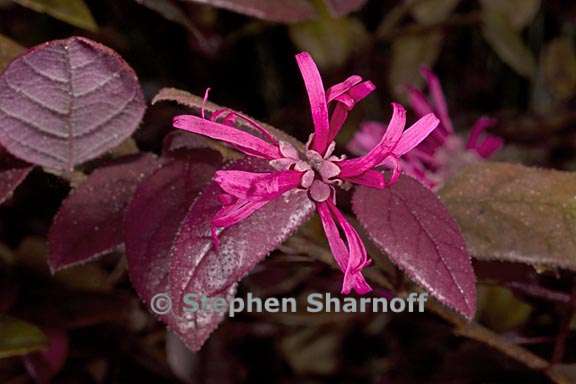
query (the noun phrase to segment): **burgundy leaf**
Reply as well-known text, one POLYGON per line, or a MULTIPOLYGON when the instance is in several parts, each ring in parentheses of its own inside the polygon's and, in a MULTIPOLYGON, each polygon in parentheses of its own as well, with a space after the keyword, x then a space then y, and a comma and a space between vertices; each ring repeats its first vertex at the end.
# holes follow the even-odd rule
POLYGON ((334 17, 340 17, 356 11, 363 7, 367 2, 367 0, 325 0, 326 5, 331 13, 334 17))
MULTIPOLYGON (((133 285, 140 298, 148 305, 156 294, 168 292, 169 252, 175 237, 191 205, 197 197, 202 188, 210 182, 214 173, 221 165, 221 159, 217 152, 205 149, 200 149, 183 156, 177 156, 141 183, 126 212, 125 221, 125 242, 129 273, 133 285)), ((195 329, 190 329, 187 320, 172 312, 159 317, 183 340, 194 338, 195 329)))
POLYGON ((388 254, 391 260, 407 273, 412 279, 423 286, 441 302, 455 309, 468 318, 472 318, 475 312, 476 302, 475 276, 463 238, 457 225, 435 194, 410 177, 402 176, 393 187, 382 190, 361 187, 356 190, 353 199, 353 208, 358 218, 376 244, 388 254))
POLYGON ((293 0, 289 1, 281 0, 188 0, 220 8, 269 21, 286 23, 297 22, 311 19, 317 16, 315 9, 309 1, 305 0, 293 0))
MULTIPOLYGON (((216 183, 211 183, 203 192, 187 213, 170 253, 170 293, 174 303, 182 303, 183 294, 194 293, 200 296, 223 297, 229 301, 234 291, 236 283, 252 270, 254 266, 286 239, 306 220, 313 210, 314 206, 304 191, 294 191, 270 202, 239 223, 219 233, 220 245, 218 251, 214 248, 210 234, 210 224, 214 214, 221 208, 217 196, 222 192, 216 183)), ((200 311, 193 313, 183 313, 181 306, 175 304, 174 309, 178 314, 187 318, 190 324, 187 328, 195 331, 183 340, 191 350, 198 350, 210 334, 222 320, 224 315, 200 311)), ((232 164, 229 168, 253 172, 269 171, 270 167, 263 160, 245 159, 232 164)))
POLYGON ((144 113, 145 105, 142 92, 135 74, 125 61, 112 50, 100 44, 81 37, 74 37, 64 40, 56 40, 37 46, 13 61, 0 77, 0 142, 10 153, 26 161, 62 172, 70 172, 77 165, 97 157, 119 144, 135 131, 144 113))
POLYGON ((18 186, 26 177, 33 167, 33 166, 15 158, 0 147, 0 204, 7 200, 18 186))
POLYGON ((50 252, 48 262, 53 272, 72 265, 87 262, 123 243, 122 223, 125 210, 140 181, 156 169, 158 162, 155 156, 147 154, 125 157, 108 166, 97 169, 76 189, 65 199, 54 219, 49 235, 50 252))

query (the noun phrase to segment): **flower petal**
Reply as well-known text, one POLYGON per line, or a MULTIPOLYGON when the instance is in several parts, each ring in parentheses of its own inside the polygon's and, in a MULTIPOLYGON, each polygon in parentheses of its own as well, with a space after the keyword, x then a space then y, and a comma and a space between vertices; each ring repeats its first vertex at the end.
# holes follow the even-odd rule
POLYGON ((362 185, 373 188, 379 189, 383 189, 386 185, 386 181, 384 176, 381 172, 374 170, 369 170, 361 174, 353 177, 345 178, 344 180, 352 183, 362 185))
POLYGON ((401 167, 404 173, 419 181, 420 183, 424 185, 430 189, 434 190, 438 183, 431 177, 432 173, 428 170, 426 168, 422 162, 422 160, 417 157, 412 155, 417 151, 412 151, 409 156, 405 156, 400 160, 401 164, 401 167))
POLYGON ((227 228, 237 223, 251 215, 254 212, 268 203, 270 201, 258 201, 238 200, 236 203, 222 207, 216 214, 213 219, 213 226, 221 228, 227 228))
POLYGON ((260 173, 232 170, 217 171, 214 179, 223 190, 229 194, 238 198, 252 201, 271 200, 290 190, 299 187, 302 177, 302 172, 290 170, 270 173, 260 173))
MULTIPOLYGON (((409 102, 412 108, 417 113, 418 117, 422 117, 430 113, 434 113, 435 110, 421 90, 411 86, 407 86, 407 90, 409 102)), ((422 142, 421 147, 425 147, 425 150, 430 153, 434 153, 438 147, 442 146, 450 132, 444 126, 441 121, 439 127, 433 131, 431 135, 426 140, 422 142)))
POLYGON ((346 269, 349 255, 348 254, 348 250, 345 243, 340 236, 339 230, 333 217, 332 216, 327 202, 316 203, 316 208, 325 232, 330 248, 339 268, 343 271, 346 269))
POLYGON ((298 151, 291 143, 284 141, 279 141, 279 149, 283 157, 294 160, 299 160, 299 155, 298 151))
POLYGON ((351 224, 347 221, 345 217, 330 200, 328 206, 332 214, 344 232, 349 251, 349 257, 345 273, 344 283, 342 290, 343 293, 348 293, 354 288, 359 294, 364 294, 372 290, 365 281, 361 273, 362 269, 370 264, 364 244, 358 233, 351 224), (363 282, 359 286, 357 282, 363 282))
POLYGON ((368 264, 367 254, 364 246, 356 231, 355 231, 329 199, 324 202, 315 204, 327 237, 329 244, 331 250, 339 267, 345 274, 341 292, 347 295, 353 289, 360 294, 364 294, 372 290, 361 273, 361 269, 368 264), (338 222, 342 227, 348 242, 348 248, 341 236, 335 221, 334 216, 338 222))
POLYGON ((332 193, 331 187, 327 184, 319 180, 313 180, 313 181, 309 189, 309 193, 312 200, 316 202, 323 202, 329 199, 332 193))
POLYGON ((348 160, 344 160, 338 163, 342 171, 340 175, 341 178, 348 178, 360 175, 383 162, 386 157, 392 153, 396 153, 396 148, 404 136, 402 133, 406 119, 406 110, 400 104, 392 103, 393 111, 392 117, 384 134, 378 144, 371 149, 369 153, 358 158, 348 160))
POLYGON ((308 52, 303 52, 296 55, 296 59, 303 78, 308 95, 314 127, 315 134, 313 139, 312 148, 323 155, 329 143, 329 119, 327 101, 323 83, 318 69, 311 56, 308 52))
POLYGON ((503 140, 495 135, 486 134, 484 131, 496 124, 496 120, 486 117, 480 117, 475 123, 469 135, 466 148, 475 150, 482 158, 487 158, 500 149, 503 145, 503 140), (482 142, 479 142, 482 137, 482 142))
POLYGON ((288 170, 289 168, 297 163, 297 161, 292 159, 286 158, 279 158, 281 159, 270 160, 269 163, 274 169, 279 170, 288 170))
POLYGON ((356 132, 346 147, 349 151, 356 155, 363 155, 370 151, 381 139, 386 129, 385 125, 381 123, 372 121, 362 123, 358 132, 356 132))
POLYGON ((433 113, 434 111, 432 107, 426 97, 422 91, 410 85, 406 86, 406 91, 408 95, 408 100, 412 108, 416 113, 420 117, 421 117, 429 113, 433 113))
POLYGON ((491 135, 486 137, 482 143, 476 148, 477 153, 483 158, 486 159, 492 156, 496 152, 500 150, 503 147, 504 143, 502 139, 495 136, 491 135))
POLYGON ((278 144, 278 140, 266 129, 259 123, 255 120, 242 113, 226 108, 214 111, 211 116, 211 120, 217 122, 220 118, 226 123, 234 125, 237 119, 241 119, 250 127, 261 134, 270 141, 274 144, 278 144))
POLYGON ((354 86, 362 82, 362 78, 357 75, 352 75, 344 81, 340 83, 334 85, 327 90, 327 99, 328 103, 334 101, 337 97, 346 93, 354 86))
POLYGON ((387 186, 390 186, 396 183, 401 174, 401 169, 402 171, 400 160, 394 156, 388 156, 381 165, 386 167, 392 170, 392 173, 389 181, 385 182, 387 186))
POLYGON ((406 119, 406 112, 405 108, 401 105, 397 103, 391 103, 393 110, 393 114, 382 139, 380 145, 387 143, 392 143, 396 145, 402 136, 404 130, 406 119))
POLYGON ((319 173, 321 177, 325 180, 328 180, 339 175, 340 173, 340 168, 335 164, 332 161, 322 160, 319 169, 319 173))
POLYGON ((251 156, 272 160, 282 157, 278 147, 239 129, 191 115, 181 115, 175 117, 173 121, 173 126, 190 132, 203 135, 214 139, 223 141, 233 145, 237 149, 251 156))
POLYGON ((211 224, 211 233, 212 241, 215 247, 219 249, 219 242, 217 228, 222 228, 224 229, 232 226, 247 218, 256 211, 264 206, 272 200, 253 201, 243 200, 238 200, 238 201, 230 205, 223 206, 215 215, 211 224))
POLYGON ((448 112, 448 108, 446 100, 439 80, 437 76, 427 67, 422 67, 421 72, 422 76, 426 79, 435 109, 444 128, 450 133, 454 132, 453 125, 448 112))
POLYGON ((301 181, 301 187, 305 188, 309 188, 312 184, 314 182, 315 174, 314 170, 310 169, 306 171, 305 171, 301 181))
MULTIPOLYGON (((343 93, 333 99, 333 100, 338 101, 330 119, 330 132, 328 142, 330 142, 334 140, 341 128, 347 119, 350 112, 356 104, 370 94, 376 88, 373 83, 369 81, 365 81, 351 87, 343 93)), ((328 102, 332 101, 331 96, 329 91, 328 102)))
POLYGON ((402 134, 402 136, 394 149, 394 154, 399 157, 410 151, 421 143, 438 125, 440 121, 434 114, 428 114, 420 119, 402 134))

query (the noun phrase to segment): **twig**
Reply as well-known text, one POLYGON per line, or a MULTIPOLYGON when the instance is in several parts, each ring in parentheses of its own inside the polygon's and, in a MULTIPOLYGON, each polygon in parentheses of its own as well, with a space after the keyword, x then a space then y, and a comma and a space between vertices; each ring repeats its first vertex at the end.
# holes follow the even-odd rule
POLYGON ((398 30, 391 30, 385 34, 377 36, 382 40, 387 41, 392 41, 399 37, 404 36, 428 34, 437 30, 479 24, 481 21, 481 14, 478 12, 471 12, 467 14, 454 15, 444 21, 432 24, 413 24, 398 30))
MULTIPOLYGON (((504 337, 473 321, 470 322, 454 312, 450 310, 434 300, 429 300, 426 306, 428 310, 454 325, 455 329, 455 334, 480 342, 500 352, 532 369, 540 372, 545 375, 555 384, 568 384, 571 382, 549 362, 519 345, 514 344, 504 337)), ((330 251, 323 247, 318 245, 303 237, 298 235, 291 238, 289 241, 291 247, 316 259, 327 263, 334 266, 330 251)), ((386 289, 393 290, 394 286, 381 274, 374 270, 366 270, 366 277, 377 284, 386 289)), ((574 296, 576 301, 576 293, 574 296)))
POLYGON ((114 268, 108 277, 106 281, 106 286, 113 288, 124 276, 127 270, 127 261, 125 256, 121 256, 119 260, 114 268))
POLYGON ((505 284, 505 286, 519 293, 544 300, 566 304, 570 303, 572 297, 568 294, 563 292, 554 291, 544 287, 533 284, 529 284, 518 282, 512 282, 505 284))
POLYGON ((475 322, 469 322, 436 302, 432 301, 427 303, 427 309, 441 317, 454 325, 456 334, 485 344, 532 369, 540 372, 547 376, 553 383, 560 384, 568 384, 569 380, 561 373, 551 366, 549 362, 526 349, 518 345, 512 343, 503 337, 483 326, 475 322))
POLYGON ((476 24, 481 21, 481 14, 477 11, 462 15, 453 15, 446 20, 431 24, 417 24, 411 25, 398 31, 398 26, 403 19, 409 14, 412 9, 425 0, 407 0, 400 3, 389 12, 387 14, 378 27, 375 34, 376 38, 382 40, 390 41, 401 35, 420 34, 431 32, 438 29, 476 24))
POLYGON ((565 346, 566 340, 570 332, 570 327, 572 319, 576 311, 576 285, 573 281, 569 305, 564 314, 560 327, 560 329, 555 341, 554 348, 551 360, 551 365, 557 364, 561 362, 563 358, 565 350, 565 346))

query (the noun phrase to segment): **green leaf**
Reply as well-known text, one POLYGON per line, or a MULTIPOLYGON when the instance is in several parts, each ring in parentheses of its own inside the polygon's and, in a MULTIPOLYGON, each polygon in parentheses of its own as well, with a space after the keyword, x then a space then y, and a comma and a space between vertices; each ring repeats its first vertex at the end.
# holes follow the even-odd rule
POLYGON ((39 328, 27 322, 8 316, 0 316, 0 358, 4 358, 23 355, 39 350, 47 346, 47 338, 39 328))
POLYGON ((0 34, 0 72, 3 71, 6 66, 17 56, 23 52, 26 49, 17 43, 10 39, 0 34))
MULTIPOLYGON (((74 290, 87 291, 106 291, 110 289, 107 285, 108 274, 97 264, 94 263, 90 264, 77 265, 65 270, 60 271, 52 275, 53 279, 64 286, 74 290)), ((19 246, 15 253, 16 259, 19 264, 40 275, 50 276, 47 260, 48 252, 48 245, 45 238, 31 236, 24 239, 19 246)))
POLYGON ((555 98, 561 101, 565 101, 572 97, 576 90, 576 54, 572 40, 567 37, 560 37, 551 41, 545 46, 542 58, 542 66, 546 88, 550 91, 555 98))
POLYGON ((168 20, 176 23, 181 25, 190 30, 194 30, 194 27, 191 22, 183 11, 175 4, 169 1, 147 0, 134 0, 138 3, 158 13, 168 20))
POLYGON ((45 13, 65 22, 80 28, 95 32, 98 28, 92 15, 83 0, 12 0, 15 2, 23 6, 39 12, 45 13))
POLYGON ((481 3, 484 9, 497 12, 505 15, 510 24, 514 29, 519 30, 527 26, 531 23, 541 7, 541 0, 481 0, 481 3))
POLYGON ((416 35, 407 35, 395 39, 392 45, 391 64, 389 74, 389 82, 391 89, 397 96, 403 98, 405 93, 402 87, 408 84, 419 85, 423 82, 419 72, 422 65, 431 67, 438 57, 441 47, 443 34, 439 33, 427 33, 416 35))
POLYGON ((293 369, 300 374, 304 374, 327 375, 334 372, 338 363, 339 348, 342 344, 342 330, 338 328, 338 324, 331 326, 327 323, 320 326, 310 327, 304 327, 283 338, 280 347, 288 362, 293 369))
POLYGON ((501 59, 518 73, 523 76, 530 77, 535 73, 536 67, 536 61, 530 49, 525 45, 519 32, 512 25, 505 14, 491 8, 484 8, 482 15, 482 31, 484 38, 501 59))
POLYGON ((524 324, 528 319, 532 311, 532 307, 516 298, 512 292, 508 289, 496 286, 484 286, 479 288, 479 297, 478 311, 479 317, 489 328, 499 332, 505 332, 510 331, 524 324))
POLYGON ((299 50, 307 51, 311 53, 317 63, 321 68, 326 69, 338 67, 344 64, 352 54, 366 44, 367 40, 367 33, 362 24, 357 20, 350 18, 341 18, 337 19, 328 17, 324 17, 315 21, 306 22, 290 25, 289 33, 293 42, 299 50))
POLYGON ((411 12, 415 19, 424 25, 431 25, 442 22, 449 16, 459 3, 461 0, 421 0, 414 3, 411 8, 411 12))
POLYGON ((448 182, 440 192, 442 199, 460 226, 472 255, 479 259, 523 262, 538 267, 561 267, 576 270, 576 173, 532 168, 514 164, 482 162, 468 167, 460 174, 448 182))

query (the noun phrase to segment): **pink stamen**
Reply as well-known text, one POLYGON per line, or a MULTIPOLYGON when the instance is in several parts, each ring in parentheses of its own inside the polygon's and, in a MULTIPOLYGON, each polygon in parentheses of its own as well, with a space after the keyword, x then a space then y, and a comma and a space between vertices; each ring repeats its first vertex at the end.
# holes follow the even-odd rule
POLYGON ((206 88, 204 95, 203 100, 201 111, 201 116, 204 120, 205 118, 205 109, 207 101, 209 96, 210 88, 206 88))

